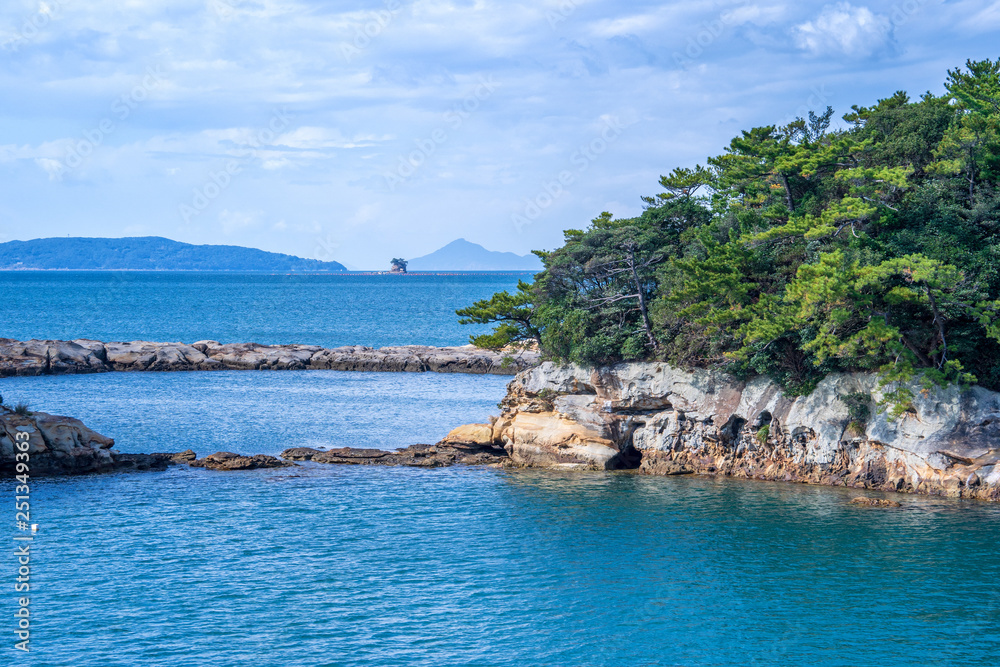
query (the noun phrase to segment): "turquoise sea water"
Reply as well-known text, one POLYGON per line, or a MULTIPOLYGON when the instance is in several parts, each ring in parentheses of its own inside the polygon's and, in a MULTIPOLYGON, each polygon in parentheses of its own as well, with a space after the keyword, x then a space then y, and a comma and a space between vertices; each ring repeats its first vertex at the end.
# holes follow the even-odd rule
POLYGON ((105 341, 140 340, 193 342, 204 339, 267 344, 305 343, 327 346, 356 345, 380 346, 409 344, 442 345, 466 345, 471 334, 484 332, 487 327, 459 325, 454 311, 499 291, 515 289, 519 278, 531 279, 531 273, 443 275, 427 274, 389 275, 337 274, 299 275, 139 272, 62 272, 0 271, 0 293, 3 297, 3 311, 0 317, 0 337, 20 339, 41 338, 63 339, 88 338, 105 341))
MULTIPOLYGON (((188 469, 35 481, 32 500, 33 520, 41 524, 33 562, 34 649, 30 665, 560 665, 994 665, 1000 652, 1000 506, 903 496, 904 509, 888 511, 848 506, 851 490, 696 478, 652 478, 620 473, 347 467, 307 464, 294 469, 225 473, 188 469)), ((433 441, 458 422, 481 419, 502 395, 505 378, 424 374, 369 374, 314 371, 94 375, 0 379, 3 394, 74 415, 115 438, 121 451, 229 450, 275 454, 287 446, 396 445, 433 441)), ((12 593, 3 597, 4 610, 13 613, 12 593)))
MULTIPOLYGON (((0 596, 0 664, 43 666, 530 665, 995 665, 1000 654, 1000 506, 902 495, 903 509, 885 510, 848 506, 853 490, 700 478, 654 478, 625 473, 576 473, 459 468, 428 470, 307 464, 291 469, 226 473, 189 469, 37 480, 32 485, 32 521, 40 524, 32 557, 32 653, 13 652, 14 591, 0 596)), ((26 401, 38 410, 79 416, 125 451, 232 451, 276 454, 288 446, 397 446, 435 441, 457 424, 484 420, 496 407, 509 377, 308 371, 304 372, 135 373, 0 379, 6 402, 26 401)), ((44 278, 30 290, 53 306, 3 326, 2 337, 18 326, 51 337, 190 339, 227 335, 169 335, 175 326, 194 333, 200 325, 245 341, 252 329, 266 343, 309 339, 303 331, 331 331, 326 345, 353 331, 349 311, 321 314, 311 305, 281 325, 254 315, 238 322, 204 307, 193 315, 156 310, 152 304, 178 301, 155 287, 125 309, 91 316, 91 332, 74 332, 88 290, 71 281, 67 294, 44 278), (146 336, 138 326, 162 327, 146 336)), ((421 326, 397 315, 421 307, 406 304, 366 314, 371 344, 420 342, 421 326)), ((425 292, 452 292, 455 301, 494 287, 456 276, 451 286, 428 283, 425 292)), ((208 302, 239 285, 202 283, 208 302)), ((440 315, 441 339, 467 335, 440 315)), ((0 568, 12 582, 17 564, 9 555, 0 568)), ((2 480, 0 498, 13 498, 13 483, 2 480)), ((7 506, 10 538, 15 534, 13 505, 7 506)))

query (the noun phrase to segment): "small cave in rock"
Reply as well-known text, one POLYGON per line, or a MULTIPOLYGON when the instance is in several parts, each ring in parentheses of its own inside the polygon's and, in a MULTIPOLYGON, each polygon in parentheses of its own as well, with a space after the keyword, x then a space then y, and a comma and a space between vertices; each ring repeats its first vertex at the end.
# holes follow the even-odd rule
POLYGON ((737 440, 742 430, 747 423, 747 419, 734 415, 719 429, 720 438, 727 444, 731 444, 737 440))
POLYGON ((615 468, 621 470, 633 470, 639 468, 642 460, 642 452, 635 448, 630 440, 626 447, 620 452, 615 461, 615 468))
POLYGON ((766 410, 762 410, 759 414, 755 423, 753 427, 760 428, 766 425, 770 425, 773 421, 773 417, 771 413, 766 410))

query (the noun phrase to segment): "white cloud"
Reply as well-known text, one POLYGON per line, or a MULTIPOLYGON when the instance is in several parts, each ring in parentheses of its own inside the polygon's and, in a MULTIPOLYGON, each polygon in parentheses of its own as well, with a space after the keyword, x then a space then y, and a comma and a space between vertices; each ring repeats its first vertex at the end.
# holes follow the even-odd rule
POLYGON ((962 22, 962 27, 977 32, 982 32, 992 30, 996 30, 1000 25, 1000 1, 997 1, 984 8, 980 11, 974 12, 972 16, 962 22))
POLYGON ((282 135, 275 142, 276 144, 292 148, 303 149, 348 148, 360 148, 372 146, 376 142, 386 140, 390 137, 384 136, 380 138, 370 135, 360 135, 349 138, 345 137, 338 129, 312 126, 302 126, 282 135))
POLYGON ((667 22, 670 15, 662 9, 657 11, 596 21, 592 26, 591 30, 594 35, 602 37, 622 36, 645 33, 662 28, 667 22))
POLYGON ((400 0, 400 10, 348 62, 342 53, 385 3, 336 3, 300 0, 44 0, 54 12, 33 38, 2 46, 31 17, 41 16, 39 0, 0 2, 1 91, 6 104, 0 133, 0 194, 11 236, 116 235, 139 216, 152 234, 178 234, 178 207, 235 159, 240 169, 226 190, 185 231, 196 242, 238 243, 306 255, 324 252, 324 258, 377 267, 406 248, 431 250, 463 235, 492 247, 523 252, 559 244, 562 229, 581 226, 607 206, 626 214, 655 189, 659 174, 718 153, 739 129, 775 122, 810 103, 812 89, 823 86, 839 113, 852 103, 869 104, 899 88, 939 91, 947 69, 974 57, 996 56, 997 0, 862 0, 792 3, 787 0, 629 0, 400 0), (637 124, 580 172, 557 204, 524 229, 513 229, 511 214, 566 169, 575 169, 573 155, 593 140, 607 115, 637 124), (443 138, 408 182, 389 193, 383 176, 437 131, 443 138), (57 175, 75 147, 107 117, 116 126, 79 165, 57 175), (124 119, 111 107, 159 65, 162 78, 124 119), (454 115, 483 77, 494 77, 500 87, 466 116, 454 115), (897 38, 906 57, 892 60, 893 68, 872 66, 863 56, 888 51, 897 38), (288 109, 289 123, 263 137, 276 109, 288 109), (788 57, 793 45, 823 58, 788 57), (683 69, 672 56, 693 51, 683 69))
POLYGON ((735 26, 749 24, 761 26, 777 22, 786 15, 786 8, 783 4, 763 7, 757 4, 746 3, 731 10, 724 11, 721 15, 722 20, 725 24, 735 26))
POLYGON ((224 234, 231 235, 255 227, 259 225, 259 212, 253 212, 231 211, 228 209, 223 209, 218 216, 224 234))
POLYGON ((866 7, 856 7, 845 1, 834 5, 825 6, 817 18, 793 27, 793 34, 798 47, 815 55, 827 55, 831 56, 844 55, 854 58, 866 58, 886 50, 893 41, 893 28, 891 20, 886 15, 876 14, 866 7))
POLYGON ((36 158, 35 161, 49 176, 49 180, 53 181, 60 180, 65 170, 65 168, 61 162, 57 160, 49 158, 36 158))

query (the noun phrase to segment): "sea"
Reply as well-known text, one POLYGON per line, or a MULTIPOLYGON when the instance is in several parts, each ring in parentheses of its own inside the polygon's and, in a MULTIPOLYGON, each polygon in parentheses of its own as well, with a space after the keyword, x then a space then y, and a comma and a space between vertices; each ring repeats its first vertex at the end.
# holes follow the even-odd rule
MULTIPOLYGON (((31 651, 15 652, 15 486, 0 480, 8 528, 0 602, 0 664, 69 666, 528 665, 995 665, 1000 663, 1000 507, 988 503, 896 495, 903 508, 884 510, 848 505, 857 490, 700 477, 647 477, 628 472, 578 472, 481 468, 415 469, 305 464, 293 468, 226 473, 177 466, 165 471, 38 479, 31 481, 31 521, 39 525, 31 549, 31 651)), ((453 427, 495 415, 509 377, 319 371, 132 373, 0 379, 5 403, 27 402, 36 410, 79 417, 125 452, 220 451, 275 454, 291 446, 392 448, 438 440, 453 427)), ((0 337, 119 340, 300 342, 327 345, 464 344, 473 329, 458 324, 453 310, 514 286, 521 275, 280 275, 40 273, 0 273, 0 337)))

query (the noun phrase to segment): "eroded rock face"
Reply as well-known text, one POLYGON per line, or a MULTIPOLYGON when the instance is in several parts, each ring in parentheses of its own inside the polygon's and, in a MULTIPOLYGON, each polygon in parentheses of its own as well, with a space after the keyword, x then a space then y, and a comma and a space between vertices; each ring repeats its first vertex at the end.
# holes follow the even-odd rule
POLYGON ((22 432, 28 436, 28 473, 31 477, 127 471, 163 470, 171 465, 193 461, 197 456, 190 450, 178 454, 166 453, 121 453, 113 450, 114 440, 91 430, 78 419, 39 412, 19 414, 0 406, 0 476, 12 476, 18 473, 15 455, 22 450, 15 448, 15 443, 23 441, 17 434, 22 432))
POLYGON ((540 354, 531 350, 505 353, 480 349, 473 346, 449 347, 409 346, 374 348, 352 346, 328 349, 317 346, 295 345, 222 344, 208 340, 190 344, 137 341, 108 343, 84 339, 72 341, 34 340, 22 342, 10 339, 0 339, 0 376, 90 373, 114 371, 291 370, 319 369, 353 371, 432 372, 512 375, 538 363, 540 354))
POLYGON ((501 415, 493 425, 493 441, 504 446, 514 465, 547 467, 564 466, 599 469, 637 467, 648 474, 724 474, 738 477, 794 481, 999 500, 1000 488, 1000 394, 976 387, 963 392, 959 387, 916 393, 912 410, 893 422, 878 412, 864 424, 853 423, 843 397, 857 393, 872 396, 872 406, 883 398, 876 376, 864 374, 830 375, 807 397, 786 397, 772 381, 758 378, 747 383, 714 371, 683 371, 661 363, 633 363, 602 369, 546 363, 521 373, 510 384, 501 415))
POLYGON ((15 447, 15 443, 23 440, 18 438, 18 433, 27 434, 29 475, 73 474, 104 471, 116 468, 115 460, 111 451, 114 441, 90 429, 77 419, 38 412, 22 415, 0 408, 0 474, 8 476, 16 473, 15 447))

